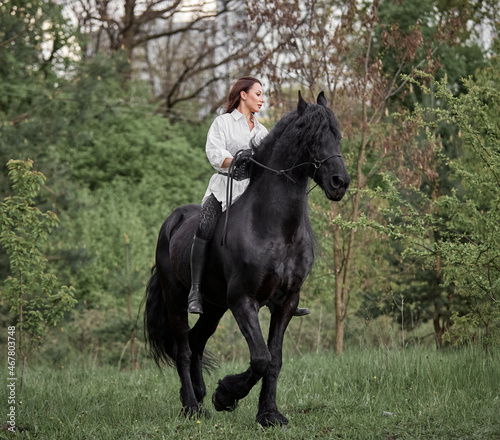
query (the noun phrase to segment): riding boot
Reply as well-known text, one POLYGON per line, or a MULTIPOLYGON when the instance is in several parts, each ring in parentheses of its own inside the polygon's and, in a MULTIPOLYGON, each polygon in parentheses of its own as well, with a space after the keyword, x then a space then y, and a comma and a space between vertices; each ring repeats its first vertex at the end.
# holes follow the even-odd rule
POLYGON ((195 235, 191 250, 191 287, 188 298, 188 312, 194 314, 203 314, 202 301, 202 296, 200 290, 200 284, 208 245, 210 241, 199 238, 195 235))

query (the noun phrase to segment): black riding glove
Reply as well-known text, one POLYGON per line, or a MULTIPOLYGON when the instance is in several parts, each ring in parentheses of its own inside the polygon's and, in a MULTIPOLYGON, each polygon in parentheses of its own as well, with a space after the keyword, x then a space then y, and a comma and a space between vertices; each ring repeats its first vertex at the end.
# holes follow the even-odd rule
POLYGON ((240 150, 236 155, 232 163, 233 169, 232 175, 235 180, 240 181, 249 178, 250 168, 251 163, 250 159, 253 155, 253 151, 250 149, 240 150))

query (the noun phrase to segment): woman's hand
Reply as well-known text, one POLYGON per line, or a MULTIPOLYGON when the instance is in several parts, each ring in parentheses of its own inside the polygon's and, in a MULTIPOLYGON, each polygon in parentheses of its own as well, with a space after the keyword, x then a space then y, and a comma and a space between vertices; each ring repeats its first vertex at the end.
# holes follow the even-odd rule
POLYGON ((249 161, 250 163, 250 159, 253 155, 253 151, 250 149, 246 149, 244 150, 240 150, 237 154, 235 158, 234 167, 236 168, 240 167, 244 164, 248 164, 249 161))
POLYGON ((253 151, 250 149, 246 149, 244 150, 240 150, 237 155, 236 158, 227 158, 223 161, 222 166, 221 168, 226 169, 228 169, 233 161, 236 160, 235 165, 233 166, 238 167, 245 163, 249 162, 249 158, 253 156, 253 151))

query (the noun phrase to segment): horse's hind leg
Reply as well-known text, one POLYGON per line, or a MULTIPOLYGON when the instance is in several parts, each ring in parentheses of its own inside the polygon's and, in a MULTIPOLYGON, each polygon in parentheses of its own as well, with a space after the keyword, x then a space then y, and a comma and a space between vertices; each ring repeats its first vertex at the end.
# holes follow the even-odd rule
POLYGON ((258 305, 247 297, 242 297, 237 306, 231 308, 234 316, 247 342, 250 352, 250 367, 245 372, 234 375, 229 375, 219 381, 219 384, 212 397, 212 401, 217 411, 230 411, 235 408, 239 400, 247 395, 251 389, 265 373, 271 360, 271 356, 264 340, 261 330, 258 317, 258 305))
POLYGON ((188 334, 189 327, 186 301, 182 301, 187 297, 187 291, 173 276, 169 276, 170 272, 162 272, 167 275, 161 278, 163 295, 168 306, 168 318, 172 336, 175 342, 175 363, 181 384, 180 395, 183 413, 187 416, 196 415, 200 410, 200 406, 194 391, 191 375, 191 352, 188 334))
POLYGON ((227 309, 215 306, 205 301, 203 305, 204 312, 193 327, 189 332, 189 343, 191 350, 191 379, 195 395, 200 405, 202 404, 206 393, 206 388, 203 376, 203 366, 211 367, 210 360, 204 359, 204 352, 207 341, 217 329, 217 325, 227 309))

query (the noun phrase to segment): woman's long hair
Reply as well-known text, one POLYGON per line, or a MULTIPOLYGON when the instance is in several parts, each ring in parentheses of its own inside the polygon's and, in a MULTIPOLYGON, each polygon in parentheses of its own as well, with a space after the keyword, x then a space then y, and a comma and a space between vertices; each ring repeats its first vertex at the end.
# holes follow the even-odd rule
POLYGON ((238 79, 231 89, 228 99, 226 108, 225 113, 230 113, 238 107, 240 103, 241 97, 240 93, 243 91, 247 93, 252 88, 255 83, 259 83, 262 87, 261 81, 256 78, 248 76, 238 79))

